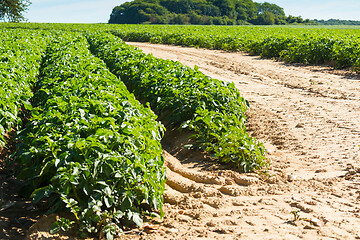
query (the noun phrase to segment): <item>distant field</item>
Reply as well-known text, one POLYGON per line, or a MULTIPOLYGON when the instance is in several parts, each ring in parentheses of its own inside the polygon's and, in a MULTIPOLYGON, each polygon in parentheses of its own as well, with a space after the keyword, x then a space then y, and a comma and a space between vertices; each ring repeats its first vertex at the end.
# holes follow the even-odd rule
POLYGON ((311 64, 326 64, 331 65, 337 68, 350 68, 358 72, 360 71, 360 26, 212 26, 178 25, 119 25, 97 24, 47 24, 25 23, 23 24, 1 24, 0 27, 53 29, 77 31, 109 31, 127 41, 132 41, 158 43, 215 49, 230 51, 244 51, 264 57, 269 58, 274 58, 288 62, 311 64))

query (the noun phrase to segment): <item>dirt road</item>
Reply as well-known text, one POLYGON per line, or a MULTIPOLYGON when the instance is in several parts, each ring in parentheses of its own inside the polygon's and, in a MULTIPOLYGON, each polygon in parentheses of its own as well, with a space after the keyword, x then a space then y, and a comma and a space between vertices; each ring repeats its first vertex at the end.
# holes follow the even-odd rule
POLYGON ((360 81, 356 76, 348 75, 340 71, 335 72, 322 67, 306 67, 290 65, 241 53, 230 53, 219 51, 140 43, 130 43, 157 57, 175 60, 192 67, 197 65, 202 72, 214 78, 234 82, 241 93, 251 104, 248 128, 253 135, 263 142, 269 151, 269 158, 272 163, 270 170, 271 177, 267 178, 252 174, 241 174, 215 167, 207 167, 193 156, 191 162, 181 151, 180 145, 183 141, 174 136, 167 136, 165 143, 170 154, 166 154, 169 181, 165 197, 166 201, 165 210, 167 216, 155 234, 146 235, 146 238, 197 239, 360 239, 360 81))

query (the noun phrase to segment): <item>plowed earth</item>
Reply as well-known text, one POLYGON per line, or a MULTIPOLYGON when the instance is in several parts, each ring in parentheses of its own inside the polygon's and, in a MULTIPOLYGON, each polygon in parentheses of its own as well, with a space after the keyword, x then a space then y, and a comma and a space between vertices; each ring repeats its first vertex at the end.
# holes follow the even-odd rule
MULTIPOLYGON (((188 150, 182 146, 187 144, 187 133, 169 130, 163 142, 168 180, 165 195, 165 219, 148 223, 142 228, 127 232, 121 239, 360 239, 360 81, 358 76, 346 71, 335 71, 325 67, 310 67, 290 65, 241 53, 230 53, 219 51, 140 43, 130 43, 157 57, 179 61, 191 67, 197 65, 202 72, 214 78, 234 82, 243 96, 250 101, 251 107, 248 111, 248 129, 251 135, 262 141, 269 151, 268 157, 272 163, 267 175, 251 174, 239 174, 206 158, 204 154, 188 150)), ((50 216, 39 221, 28 232, 28 239, 70 239, 66 236, 50 236, 46 225, 56 217, 50 216)))

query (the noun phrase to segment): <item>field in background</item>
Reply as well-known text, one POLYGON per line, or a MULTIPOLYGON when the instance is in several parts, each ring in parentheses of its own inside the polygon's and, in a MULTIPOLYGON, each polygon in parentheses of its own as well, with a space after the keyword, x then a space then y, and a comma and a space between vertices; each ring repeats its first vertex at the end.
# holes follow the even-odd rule
MULTIPOLYGON (((110 238, 123 230, 119 226, 135 227, 134 235, 158 229, 151 237, 158 239, 169 237, 176 239, 202 237, 210 239, 226 237, 233 239, 262 234, 277 237, 290 235, 309 239, 334 236, 337 240, 360 235, 358 228, 359 210, 355 203, 360 197, 357 185, 360 174, 358 163, 359 123, 358 118, 359 80, 325 73, 315 67, 298 67, 229 51, 245 51, 265 57, 308 64, 323 64, 359 71, 358 30, 349 28, 285 27, 162 26, 83 24, 26 24, 0 24, 1 82, 3 88, 0 92, 1 142, 0 174, 0 225, 7 238, 19 238, 15 231, 24 231, 30 224, 28 210, 40 209, 39 217, 43 216, 43 200, 50 200, 51 210, 67 208, 73 214, 58 221, 57 230, 76 226, 85 232, 110 238), (147 55, 140 50, 126 45, 119 37, 126 40, 220 49, 229 52, 142 43, 136 43, 155 55, 147 55), (22 190, 23 195, 31 193, 37 205, 17 195, 21 182, 11 178, 14 169, 27 184, 22 190), (143 216, 158 216, 164 213, 165 217, 158 226, 143 224, 143 216), (246 171, 260 169, 268 164, 267 157, 272 162, 267 175, 250 173, 240 174, 234 170, 246 171), (249 104, 239 92, 250 100, 253 107, 246 115, 251 118, 246 127, 245 111, 249 104), (6 156, 15 157, 16 164, 9 167, 3 165, 6 156), (252 137, 260 139, 270 151, 265 159, 263 146, 252 137), (156 119, 155 113, 168 130, 160 146, 164 128, 156 119), (23 130, 16 134, 20 144, 15 152, 15 130, 23 130), (215 157, 228 164, 221 165, 215 162, 215 157), (163 203, 162 193, 165 198, 163 213, 160 209, 163 203), (210 78, 198 70, 205 70, 210 78), (148 102, 151 109, 141 104, 148 102), (193 151, 198 148, 209 152, 193 151)), ((56 219, 43 217, 37 225, 52 224, 56 219)))
POLYGON ((9 24, 3 23, 0 27, 31 28, 52 29, 76 31, 109 31, 127 41, 131 41, 157 43, 214 49, 229 51, 244 51, 267 58, 274 58, 288 62, 310 64, 327 64, 339 69, 348 68, 357 72, 360 72, 360 32, 358 26, 244 26, 209 26, 165 25, 119 25, 97 24, 41 24, 35 23, 9 24))

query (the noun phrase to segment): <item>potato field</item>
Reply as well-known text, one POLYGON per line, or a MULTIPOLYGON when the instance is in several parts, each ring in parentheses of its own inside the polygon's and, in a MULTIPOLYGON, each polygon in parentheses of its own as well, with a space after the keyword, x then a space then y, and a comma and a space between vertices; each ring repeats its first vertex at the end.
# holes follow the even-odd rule
MULTIPOLYGON (((210 78, 195 70, 176 62, 157 59, 123 43, 121 39, 109 33, 81 33, 61 31, 5 29, 0 31, 3 37, 1 59, 4 66, 2 70, 1 118, 2 147, 7 146, 3 136, 14 128, 18 131, 16 137, 18 144, 9 164, 16 164, 18 178, 25 180, 26 193, 33 198, 35 203, 45 200, 49 203, 49 212, 65 209, 71 212, 82 233, 106 232, 109 239, 124 226, 134 224, 142 226, 142 215, 162 216, 163 193, 166 176, 163 165, 161 141, 165 128, 161 121, 168 127, 193 130, 194 148, 204 149, 220 161, 231 163, 237 170, 247 172, 261 169, 267 165, 264 147, 248 135, 245 128, 247 103, 233 85, 210 78), (142 105, 134 96, 147 104, 142 105)), ((62 220, 68 228, 73 222, 62 220)))
POLYGON ((268 58, 273 58, 292 63, 317 64, 327 64, 337 68, 351 68, 359 73, 360 65, 359 55, 360 51, 360 34, 358 26, 248 26, 208 26, 144 25, 111 25, 95 24, 91 25, 85 24, 45 24, 27 23, 29 24, 15 25, 11 27, 43 29, 58 29, 76 31, 106 31, 110 32, 126 41, 158 43, 176 45, 222 50, 233 52, 242 51, 268 58))
POLYGON ((0 23, 0 149, 7 149, 5 168, 12 168, 11 174, 22 183, 20 195, 32 199, 34 205, 46 206, 46 214, 64 212, 68 214, 54 222, 52 233, 76 228, 77 236, 113 238, 121 233, 130 229, 143 226, 145 219, 164 217, 164 194, 167 178, 162 139, 168 132, 189 133, 187 148, 223 165, 237 173, 257 173, 270 180, 271 176, 267 172, 271 164, 264 145, 248 132, 246 111, 251 106, 234 83, 210 77, 201 72, 197 66, 191 68, 177 61, 158 58, 124 42, 128 41, 156 43, 221 50, 229 52, 243 51, 266 58, 272 58, 289 63, 320 64, 356 72, 360 71, 360 38, 359 29, 303 27, 261 27, 175 26, 56 24, 10 24, 0 23))

